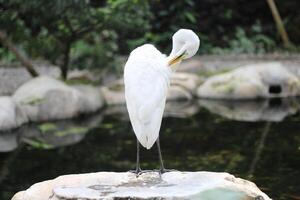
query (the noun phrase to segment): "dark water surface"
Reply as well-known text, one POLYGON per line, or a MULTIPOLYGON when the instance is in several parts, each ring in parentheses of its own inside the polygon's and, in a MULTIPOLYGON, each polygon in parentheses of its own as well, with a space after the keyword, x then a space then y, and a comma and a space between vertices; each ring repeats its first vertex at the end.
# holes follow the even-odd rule
MULTIPOLYGON (((202 100, 198 102, 182 103, 174 102, 167 105, 166 115, 163 121, 161 131, 161 144, 166 167, 181 170, 203 170, 220 172, 225 171, 245 179, 253 181, 273 199, 300 199, 300 130, 299 99, 283 100, 278 99, 273 101, 243 102, 232 103, 202 100)), ((79 119, 53 123, 35 124, 27 125, 17 130, 0 134, 0 187, 0 200, 9 200, 15 192, 26 189, 34 183, 53 178, 63 174, 82 173, 100 171, 126 171, 134 168, 136 152, 136 142, 124 107, 110 107, 92 116, 83 116, 79 119)), ((151 169, 159 167, 156 147, 148 151, 144 149, 141 153, 142 169, 151 169)))

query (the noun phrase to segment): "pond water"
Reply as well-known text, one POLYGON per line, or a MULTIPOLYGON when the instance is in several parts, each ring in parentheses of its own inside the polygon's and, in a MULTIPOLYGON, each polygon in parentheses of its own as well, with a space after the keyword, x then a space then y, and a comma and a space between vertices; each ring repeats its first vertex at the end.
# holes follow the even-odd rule
MULTIPOLYGON (((201 100, 193 102, 174 102, 168 103, 161 129, 161 144, 166 167, 181 170, 190 170, 225 171, 242 178, 254 181, 262 191, 266 192, 272 199, 300 199, 300 128, 299 99, 274 99, 270 101, 234 102, 201 100)), ((0 200, 8 200, 16 192, 27 188, 34 183, 53 178, 63 174, 82 173, 100 171, 126 171, 135 167, 136 141, 124 106, 107 108, 96 114, 89 116, 83 116, 77 119, 48 123, 26 125, 16 130, 0 134, 0 200)), ((159 167, 156 147, 149 150, 141 150, 141 165, 143 169, 153 169, 159 167)))

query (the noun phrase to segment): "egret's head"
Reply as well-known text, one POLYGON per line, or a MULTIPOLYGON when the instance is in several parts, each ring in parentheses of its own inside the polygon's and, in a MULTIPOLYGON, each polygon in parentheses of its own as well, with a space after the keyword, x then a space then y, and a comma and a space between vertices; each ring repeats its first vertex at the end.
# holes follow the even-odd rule
POLYGON ((186 29, 180 29, 174 34, 172 38, 173 42, 173 46, 171 54, 170 53, 168 64, 171 65, 176 64, 181 62, 182 60, 187 59, 195 55, 199 48, 200 42, 200 41, 198 37, 192 30, 186 29))

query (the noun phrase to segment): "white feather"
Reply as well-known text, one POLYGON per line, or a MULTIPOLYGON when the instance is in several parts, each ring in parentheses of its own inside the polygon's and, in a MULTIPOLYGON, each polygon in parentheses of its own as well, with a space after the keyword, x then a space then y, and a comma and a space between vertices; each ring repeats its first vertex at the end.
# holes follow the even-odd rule
POLYGON ((150 149, 158 138, 168 89, 171 71, 167 63, 166 56, 162 54, 152 45, 146 44, 132 51, 125 66, 124 76, 125 86, 125 96, 130 119, 135 133, 139 141, 145 148, 150 149))

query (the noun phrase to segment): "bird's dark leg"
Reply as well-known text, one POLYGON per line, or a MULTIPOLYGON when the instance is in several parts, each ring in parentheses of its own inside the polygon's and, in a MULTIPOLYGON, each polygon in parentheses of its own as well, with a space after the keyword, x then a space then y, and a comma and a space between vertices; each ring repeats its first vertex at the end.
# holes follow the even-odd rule
POLYGON ((137 156, 136 165, 136 169, 134 170, 130 170, 130 172, 135 173, 137 177, 142 174, 144 173, 151 172, 151 170, 141 170, 140 163, 140 144, 137 138, 137 156))
POLYGON ((137 151, 136 164, 136 168, 134 172, 136 175, 139 175, 140 171, 141 173, 140 162, 140 145, 138 139, 137 140, 137 151))
POLYGON ((160 145, 159 136, 156 142, 158 151, 158 153, 161 167, 160 165, 160 172, 163 173, 164 173, 164 169, 165 170, 162 157, 160 145))
POLYGON ((140 163, 140 155, 139 157, 140 151, 140 146, 139 148, 140 145, 138 139, 137 140, 137 151, 136 164, 136 168, 137 169, 133 170, 128 171, 134 173, 138 176, 141 172, 140 163))
POLYGON ((165 168, 163 162, 162 154, 161 151, 159 137, 156 142, 159 156, 160 164, 161 165, 160 168, 159 173, 162 174, 168 172, 175 171, 177 170, 167 169, 165 168))

